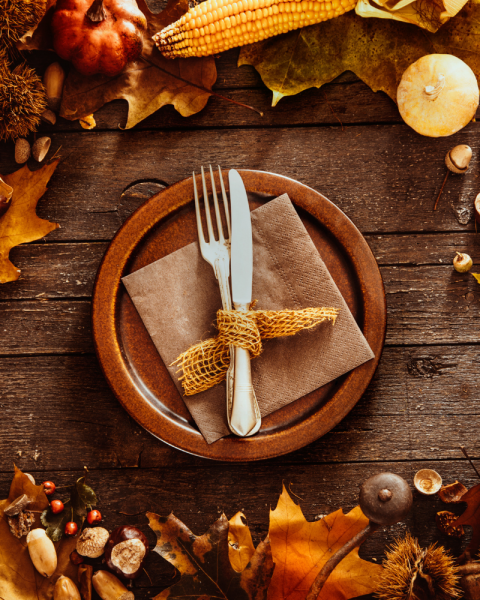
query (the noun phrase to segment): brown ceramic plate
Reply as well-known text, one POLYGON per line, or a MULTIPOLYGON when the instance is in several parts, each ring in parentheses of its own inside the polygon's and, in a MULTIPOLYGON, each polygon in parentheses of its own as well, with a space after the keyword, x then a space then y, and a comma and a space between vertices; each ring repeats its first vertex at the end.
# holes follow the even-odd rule
POLYGON ((93 333, 97 355, 108 382, 121 404, 138 423, 167 444, 198 456, 227 461, 244 461, 264 459, 288 453, 306 445, 327 433, 350 411, 361 397, 373 377, 383 349, 386 327, 386 305, 383 283, 375 258, 361 233, 342 211, 319 193, 295 181, 275 174, 246 170, 240 171, 253 208, 284 193, 289 195, 322 257, 375 354, 375 358, 343 376, 264 418, 261 430, 255 437, 241 439, 230 435, 208 446, 195 425, 152 342, 121 281, 122 277, 159 259, 197 239, 193 200, 192 178, 180 182, 155 195, 139 208, 123 225, 108 248, 98 272, 93 297, 93 333))

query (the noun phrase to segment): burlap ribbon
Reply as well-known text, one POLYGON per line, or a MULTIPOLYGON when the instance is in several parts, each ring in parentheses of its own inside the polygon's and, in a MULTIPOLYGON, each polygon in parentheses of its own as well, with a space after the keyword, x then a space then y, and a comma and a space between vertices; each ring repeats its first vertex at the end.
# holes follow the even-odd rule
POLYGON ((312 328, 326 320, 335 322, 339 310, 332 308, 308 308, 300 310, 260 311, 250 310, 246 312, 219 310, 217 314, 217 325, 219 333, 216 337, 205 340, 192 346, 178 357, 172 364, 179 366, 177 373, 182 373, 180 378, 185 394, 189 396, 207 390, 225 379, 230 360, 229 345, 240 347, 248 349, 252 358, 258 357, 262 351, 262 339, 295 335, 298 331, 312 328))

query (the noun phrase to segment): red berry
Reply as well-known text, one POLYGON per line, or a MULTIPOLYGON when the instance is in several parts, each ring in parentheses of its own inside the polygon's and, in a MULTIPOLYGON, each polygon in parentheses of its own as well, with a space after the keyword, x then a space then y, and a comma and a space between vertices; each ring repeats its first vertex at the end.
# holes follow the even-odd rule
POLYGON ((67 522, 65 528, 65 534, 70 535, 72 536, 76 534, 78 530, 78 525, 74 522, 70 521, 72 522, 67 522))
POLYGON ((54 483, 51 481, 46 481, 43 483, 44 489, 44 493, 47 495, 52 495, 55 491, 56 487, 54 483))
POLYGON ((51 509, 54 514, 58 514, 64 510, 64 505, 62 501, 58 500, 53 500, 50 504, 51 509))
POLYGON ((101 522, 102 518, 100 511, 96 510, 92 510, 87 514, 87 520, 90 525, 101 522))

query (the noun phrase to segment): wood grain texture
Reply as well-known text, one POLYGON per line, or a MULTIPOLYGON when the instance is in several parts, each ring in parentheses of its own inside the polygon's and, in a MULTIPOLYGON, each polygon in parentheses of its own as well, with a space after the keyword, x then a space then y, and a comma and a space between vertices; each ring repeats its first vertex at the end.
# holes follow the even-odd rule
MULTIPOLYGON (((196 459, 170 448, 147 433, 128 417, 111 393, 94 356, 35 356, 0 358, 0 377, 2 381, 1 409, 6 421, 11 424, 0 435, 0 471, 9 469, 13 461, 26 470, 77 469, 86 463, 93 468, 152 467, 171 465, 216 464, 202 459, 196 459)), ((377 374, 364 396, 351 413, 329 434, 300 451, 268 462, 281 470, 281 466, 290 463, 314 463, 401 460, 449 459, 457 457, 459 444, 466 442, 475 455, 480 455, 480 443, 477 434, 480 412, 478 401, 480 374, 477 346, 435 346, 431 347, 385 349, 377 374)))
MULTIPOLYGON (((192 170, 209 163, 230 167, 257 169, 279 173, 293 178, 319 191, 340 207, 364 233, 474 231, 472 216, 473 201, 478 191, 478 169, 476 153, 480 143, 477 124, 470 124, 458 134, 445 139, 422 138, 405 125, 384 125, 337 127, 250 129, 169 131, 89 132, 79 134, 59 133, 52 136, 52 152, 60 147, 63 158, 38 209, 39 216, 60 223, 61 227, 49 236, 49 241, 90 241, 111 239, 123 221, 125 209, 121 193, 133 182, 151 180, 169 184, 189 176, 192 170), (433 202, 445 174, 444 157, 449 148, 458 143, 469 143, 475 152, 468 174, 450 177, 438 210, 433 212, 433 202)), ((0 160, 0 173, 15 170, 12 146, 6 145, 0 160)))

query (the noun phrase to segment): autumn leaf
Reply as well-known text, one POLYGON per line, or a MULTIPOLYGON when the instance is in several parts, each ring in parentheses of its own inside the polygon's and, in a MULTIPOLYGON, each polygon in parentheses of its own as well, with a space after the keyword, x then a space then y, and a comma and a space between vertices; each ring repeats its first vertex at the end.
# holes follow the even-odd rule
POLYGON ((229 557, 231 565, 236 572, 242 572, 248 564, 255 551, 255 549, 249 527, 246 523, 245 515, 241 512, 239 512, 229 520, 228 540, 229 548, 229 557))
MULTIPOLYGON (((276 509, 270 512, 270 520, 269 535, 275 568, 268 594, 268 600, 304 600, 316 576, 327 561, 335 552, 368 524, 368 520, 358 506, 345 515, 341 509, 313 523, 307 522, 299 506, 294 503, 284 487, 276 509)), ((328 579, 318 599, 323 600, 343 600, 371 593, 375 590, 382 567, 359 558, 357 547, 344 559, 338 565, 328 579)))
POLYGON ((241 573, 237 573, 230 564, 228 539, 229 523, 224 514, 201 536, 196 536, 178 519, 172 513, 167 517, 161 517, 153 513, 147 513, 150 526, 157 536, 156 552, 177 568, 181 575, 180 581, 158 595, 154 600, 195 600, 219 599, 238 600, 265 600, 273 566, 268 538, 258 546, 249 563, 241 573))
POLYGON ((35 210, 38 202, 47 189, 46 185, 54 172, 59 160, 55 160, 36 171, 31 171, 26 165, 14 173, 3 177, 4 181, 13 188, 13 193, 10 206, 6 213, 0 218, 0 284, 17 280, 20 275, 20 270, 15 267, 9 259, 9 253, 12 248, 20 244, 40 239, 60 226, 40 218, 36 214, 35 210))
POLYGON ((188 9, 188 0, 169 0, 166 9, 157 14, 152 14, 144 0, 137 0, 138 6, 147 18, 148 28, 144 38, 143 54, 149 62, 139 59, 127 65, 120 75, 113 77, 103 75, 83 76, 72 68, 67 77, 63 92, 60 116, 70 120, 75 120, 95 112, 106 103, 116 99, 126 99, 129 105, 127 129, 132 127, 163 106, 170 104, 183 116, 187 117, 201 111, 205 106, 210 94, 186 83, 187 81, 209 90, 216 81, 216 70, 214 57, 169 60, 163 57, 151 39, 154 34, 183 15, 188 9), (157 65, 160 69, 151 64, 157 65))
POLYGON ((395 102, 397 88, 402 75, 408 66, 426 54, 437 53, 453 54, 466 62, 480 79, 480 54, 478 50, 478 41, 480 34, 480 0, 472 0, 459 14, 433 34, 412 25, 384 19, 358 17, 353 11, 336 18, 262 41, 242 48, 238 62, 239 66, 247 64, 255 67, 267 87, 273 91, 273 106, 284 96, 290 96, 312 87, 319 88, 347 70, 351 70, 375 91, 385 91, 395 102))
POLYGON ((480 274, 475 273, 471 273, 474 278, 476 279, 477 283, 479 283, 480 285, 480 274))
MULTIPOLYGON (((27 510, 41 511, 48 506, 48 500, 43 491, 43 485, 35 486, 27 476, 15 467, 15 473, 7 499, 0 501, 0 598, 7 600, 51 600, 55 583, 60 575, 65 575, 75 580, 77 567, 69 560, 70 553, 76 548, 76 537, 67 538, 55 544, 58 560, 56 572, 50 577, 46 579, 36 571, 30 559, 25 536, 20 539, 14 537, 10 530, 7 519, 4 515, 4 509, 15 499, 26 493, 33 501, 29 503, 27 510)), ((41 526, 38 518, 33 528, 41 526)))
POLYGON ((476 556, 480 547, 480 483, 469 490, 462 496, 460 502, 467 502, 467 509, 454 522, 455 527, 461 527, 465 525, 471 526, 473 530, 471 539, 467 549, 470 553, 472 557, 476 556))

